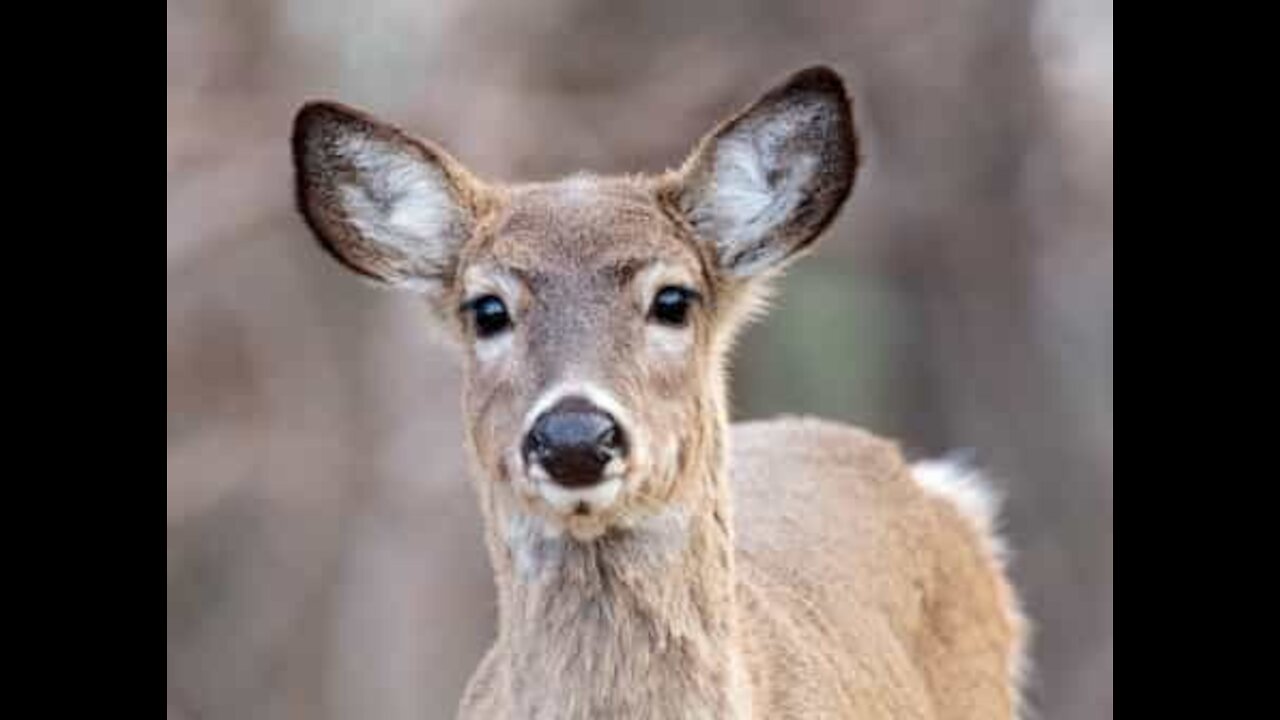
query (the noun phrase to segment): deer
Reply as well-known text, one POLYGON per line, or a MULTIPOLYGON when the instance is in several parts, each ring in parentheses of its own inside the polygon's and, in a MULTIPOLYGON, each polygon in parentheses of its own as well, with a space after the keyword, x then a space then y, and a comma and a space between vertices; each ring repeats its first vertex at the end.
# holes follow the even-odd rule
POLYGON ((549 181, 504 183, 481 179, 437 145, 336 101, 309 100, 296 112, 292 138, 297 207, 315 239, 335 260, 376 286, 409 291, 423 307, 423 321, 461 355, 465 443, 496 586, 498 628, 456 708, 459 719, 571 720, 575 718, 1001 720, 1019 715, 1027 630, 997 525, 998 497, 982 472, 948 459, 909 462, 898 444, 859 427, 803 415, 730 424, 726 360, 737 333, 761 311, 784 268, 810 251, 849 198, 862 159, 850 93, 837 70, 818 64, 789 75, 706 135, 677 169, 617 177, 580 173, 549 181))

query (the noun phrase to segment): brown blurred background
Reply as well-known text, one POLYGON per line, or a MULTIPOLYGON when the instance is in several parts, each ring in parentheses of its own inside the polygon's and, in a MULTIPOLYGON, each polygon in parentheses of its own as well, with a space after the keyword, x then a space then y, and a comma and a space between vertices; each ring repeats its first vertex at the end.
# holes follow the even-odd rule
POLYGON ((832 62, 853 82, 868 160, 852 202, 816 254, 791 272, 773 314, 750 331, 738 350, 734 388, 737 417, 805 411, 850 420, 899 438, 913 455, 970 447, 1007 495, 1006 529, 1017 552, 1014 570, 1037 628, 1031 699, 1046 720, 1095 720, 1113 715, 1113 437, 1112 362, 1113 68, 1111 0, 826 0, 475 1, 169 0, 168 7, 167 705, 169 719, 447 718, 492 632, 494 603, 474 498, 463 470, 456 363, 428 338, 416 301, 358 283, 318 250, 293 211, 287 137, 293 112, 306 97, 340 98, 439 141, 483 176, 535 180, 575 171, 659 170, 679 162, 700 133, 780 77, 814 61, 832 62))

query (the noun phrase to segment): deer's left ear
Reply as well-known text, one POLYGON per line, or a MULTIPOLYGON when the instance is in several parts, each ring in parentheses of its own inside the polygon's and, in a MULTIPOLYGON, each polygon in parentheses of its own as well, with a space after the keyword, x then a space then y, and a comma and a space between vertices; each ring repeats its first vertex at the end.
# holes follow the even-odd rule
POLYGON ((831 69, 819 66, 797 72, 704 138, 680 172, 675 201, 699 237, 712 244, 721 270, 726 276, 744 278, 778 268, 812 243, 834 218, 850 193, 858 165, 858 150, 849 98, 841 78, 831 69))

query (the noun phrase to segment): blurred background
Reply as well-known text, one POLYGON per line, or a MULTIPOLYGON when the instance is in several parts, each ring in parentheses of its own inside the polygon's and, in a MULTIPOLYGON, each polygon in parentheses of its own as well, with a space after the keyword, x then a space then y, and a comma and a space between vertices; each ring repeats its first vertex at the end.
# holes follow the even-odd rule
POLYGON ((475 499, 463 469, 457 363, 429 340, 417 301, 359 283, 318 250, 293 210, 288 135, 293 112, 307 97, 339 98, 439 142, 484 177, 541 180, 574 171, 658 171, 678 163, 703 131, 793 69, 819 61, 835 64, 852 82, 868 160, 851 203, 812 259, 793 267, 772 314, 748 333, 738 349, 733 391, 737 418, 803 411, 852 421, 900 439, 912 456, 970 448, 1003 490, 1016 579, 1036 626, 1031 700, 1046 720, 1097 720, 1113 714, 1113 41, 1111 0, 707 0, 477 2, 473 0, 168 0, 167 106, 167 702, 169 719, 451 718, 464 683, 493 635, 495 605, 475 499))

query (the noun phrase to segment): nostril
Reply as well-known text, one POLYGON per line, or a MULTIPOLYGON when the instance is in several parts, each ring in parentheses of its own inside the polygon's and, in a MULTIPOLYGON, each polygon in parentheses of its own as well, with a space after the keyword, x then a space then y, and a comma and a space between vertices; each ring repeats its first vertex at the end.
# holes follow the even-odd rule
POLYGON ((522 451, 527 459, 539 459, 546 455, 548 448, 547 440, 537 427, 536 427, 525 436, 522 451))
POLYGON ((597 445, 602 449, 608 451, 614 451, 619 447, 618 436, 618 431, 616 426, 610 426, 604 430, 597 440, 597 445))
POLYGON ((597 452, 605 463, 625 454, 626 446, 621 428, 611 422, 597 438, 596 443, 597 452))

